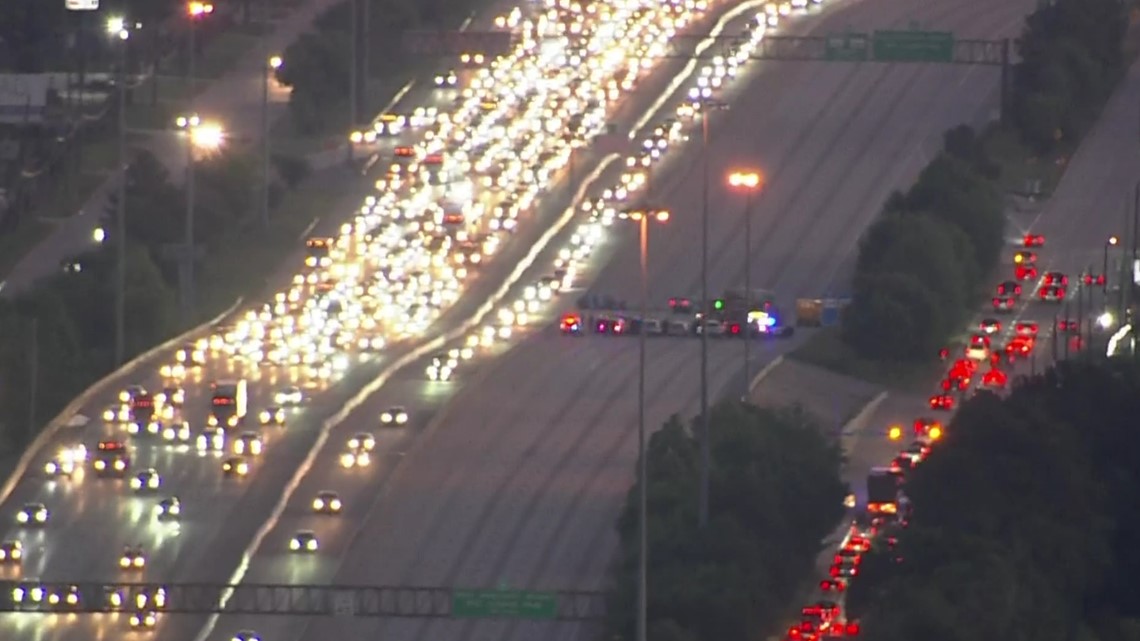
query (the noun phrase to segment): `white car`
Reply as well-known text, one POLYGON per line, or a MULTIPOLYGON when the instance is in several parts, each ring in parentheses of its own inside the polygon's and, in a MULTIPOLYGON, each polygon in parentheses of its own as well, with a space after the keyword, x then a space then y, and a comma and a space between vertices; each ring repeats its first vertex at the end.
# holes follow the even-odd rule
POLYGON ((304 401, 304 395, 302 391, 299 387, 294 386, 277 391, 274 396, 274 403, 281 406, 289 407, 301 405, 304 401))
POLYGON ((312 553, 318 551, 319 545, 316 535, 312 530, 303 530, 297 532, 291 539, 289 545, 290 551, 312 553))
POLYGON ((397 426, 406 424, 409 419, 409 415, 405 408, 400 406, 394 406, 381 413, 380 421, 383 426, 397 426))
POLYGON ((161 477, 154 468, 149 468, 140 472, 130 479, 130 487, 133 491, 140 492, 155 491, 159 489, 162 482, 161 477))
POLYGON ((21 525, 32 526, 41 526, 46 524, 50 516, 49 511, 43 503, 26 503, 16 515, 16 522, 21 525))
POLYGON ((339 514, 343 507, 342 502, 337 493, 332 491, 320 491, 314 499, 312 505, 314 513, 332 515, 339 514))
POLYGON ((0 564, 18 564, 22 561, 23 555, 23 549, 22 542, 18 540, 8 540, 0 543, 0 564))

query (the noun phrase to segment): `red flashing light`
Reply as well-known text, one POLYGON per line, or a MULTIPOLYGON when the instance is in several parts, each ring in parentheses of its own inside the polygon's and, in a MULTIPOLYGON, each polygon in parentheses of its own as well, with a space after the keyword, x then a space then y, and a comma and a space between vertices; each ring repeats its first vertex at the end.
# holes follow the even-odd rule
POLYGON ((731 323, 728 328, 731 335, 739 335, 741 332, 741 325, 738 323, 731 323))

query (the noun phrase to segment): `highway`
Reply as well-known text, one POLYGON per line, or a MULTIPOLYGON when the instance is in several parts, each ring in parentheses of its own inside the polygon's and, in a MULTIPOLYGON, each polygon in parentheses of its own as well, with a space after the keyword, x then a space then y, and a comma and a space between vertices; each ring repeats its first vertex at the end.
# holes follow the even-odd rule
MULTIPOLYGON (((553 327, 537 331, 498 362, 460 376, 461 392, 433 417, 415 442, 395 445, 399 461, 386 483, 367 485, 368 496, 367 517, 350 534, 331 524, 321 556, 304 560, 322 580, 329 575, 337 585, 442 585, 544 589, 599 587, 614 544, 613 518, 629 487, 634 455, 636 340, 562 337, 553 327)), ((996 104, 994 71, 947 67, 761 63, 738 95, 724 95, 735 107, 712 123, 712 253, 710 285, 714 292, 741 283, 740 231, 743 196, 725 193, 721 181, 727 169, 744 165, 766 170, 770 187, 755 209, 752 283, 773 289, 785 300, 842 290, 859 232, 874 216, 890 190, 906 185, 940 145, 941 131, 964 120, 984 121, 996 104)), ((669 225, 651 230, 650 289, 655 302, 672 295, 697 295, 699 262, 700 152, 693 142, 654 177, 653 204, 673 211, 669 225)), ((303 628, 284 618, 221 617, 216 630, 258 629, 266 639, 297 638, 485 639, 580 638, 578 625, 502 622, 323 620, 303 628)), ((937 3, 918 9, 901 4, 869 2, 836 6, 791 28, 804 31, 869 30, 921 21, 924 27, 951 29, 967 38, 1015 35, 1031 3, 937 3)), ((652 339, 648 371, 649 423, 655 426, 675 411, 690 416, 697 404, 697 342, 683 339, 652 339)), ((404 372, 348 420, 360 424, 396 398, 413 408, 417 423, 427 420, 440 401, 415 402, 435 388, 422 386, 422 364, 404 372)), ((313 521, 302 506, 314 490, 334 482, 333 450, 329 449, 267 540, 278 544, 313 521)), ((610 263, 599 271, 593 291, 635 300, 638 287, 633 242, 621 242, 610 263)), ((712 341, 710 373, 714 398, 739 384, 739 342, 712 341)), ((271 544, 255 556, 246 581, 267 582, 288 578, 297 565, 281 562, 279 548, 271 544)), ((798 340, 758 346, 754 372, 798 340)))
MULTIPOLYGON (((1095 273, 1103 270, 1105 242, 1114 234, 1122 239, 1121 245, 1109 251, 1109 288, 1119 282, 1118 261, 1126 255, 1135 178, 1140 170, 1140 155, 1136 148, 1135 106, 1140 99, 1140 67, 1133 65, 1095 127, 1086 137, 1052 196, 1036 211, 1010 214, 1010 246, 1006 255, 1011 266, 1013 253, 1021 249, 1017 243, 1024 233, 1043 234, 1047 245, 1037 250, 1040 272, 1057 271, 1065 273, 1073 285, 1090 265, 1095 273)), ((885 426, 896 423, 907 425, 918 415, 931 415, 925 407, 926 397, 892 396, 878 408, 868 425, 869 433, 862 438, 851 463, 852 483, 858 488, 857 479, 864 478, 870 466, 888 463, 895 449, 883 436, 885 426)), ((1035 363, 1019 362, 1011 372, 1018 375, 1046 369, 1052 363, 1051 330, 1054 317, 1065 318, 1065 306, 1035 300, 1033 283, 1027 283, 1023 302, 1011 318, 993 314, 987 309, 976 317, 996 317, 1003 321, 1006 336, 1016 320, 1038 322, 1040 334, 1035 351, 1035 363)), ((1085 322, 1095 318, 1103 309, 1101 288, 1094 286, 1092 298, 1095 312, 1085 315, 1085 322)), ((1071 286, 1068 318, 1077 320, 1076 288, 1071 286)), ((1060 340, 1057 357, 1064 359, 1064 343, 1060 340)), ((1118 300, 1114 294, 1110 299, 1110 307, 1115 310, 1118 300)), ((1077 350, 1070 350, 1070 357, 1077 357, 1077 350)), ((937 381, 930 381, 932 391, 937 381)))
MULTIPOLYGON (((421 329, 394 330, 395 338, 383 356, 353 370, 347 380, 327 393, 317 374, 320 366, 293 375, 285 368, 255 368, 221 352, 210 357, 200 373, 187 377, 185 417, 197 432, 205 421, 208 383, 213 380, 244 375, 249 378, 251 415, 270 404, 274 392, 289 384, 306 384, 313 399, 304 409, 290 414, 285 428, 263 428, 267 451, 255 461, 249 479, 223 479, 219 461, 191 450, 134 439, 132 468, 155 467, 164 477, 163 487, 153 498, 128 497, 123 482, 96 480, 89 474, 81 479, 45 481, 40 469, 57 447, 71 443, 71 436, 52 443, 3 505, 3 518, 11 519, 25 502, 45 502, 53 516, 42 532, 5 528, 4 537, 23 539, 29 551, 20 575, 27 580, 108 581, 134 579, 223 582, 232 574, 246 545, 251 541, 319 435, 320 420, 342 406, 348 394, 420 343, 421 329), (180 526, 155 523, 149 513, 158 498, 174 493, 182 499, 186 516, 180 526), (148 568, 140 575, 123 574, 116 566, 121 549, 126 544, 142 544, 149 553, 148 568)), ((441 312, 431 334, 441 333, 460 325, 496 286, 497 282, 538 238, 561 193, 553 191, 549 202, 525 215, 514 238, 503 243, 499 259, 471 280, 466 295, 448 310, 441 312)), ((125 630, 125 616, 50 617, 28 614, 11 614, 0 617, 5 637, 69 640, 120 636, 125 630)), ((342 475, 324 488, 340 489, 346 500, 348 515, 363 514, 363 498, 377 480, 369 470, 346 471, 335 467, 335 459, 314 469, 342 475)), ((399 377, 331 437, 337 450, 342 433, 377 429, 378 405, 398 397, 406 403, 431 400, 409 392, 411 399, 403 400, 399 377)), ((116 434, 116 428, 102 426, 98 418, 119 390, 114 390, 80 411, 93 421, 82 437, 90 449, 99 438, 116 434)), ((163 618, 159 621, 161 638, 192 638, 202 622, 192 617, 163 618)), ((145 363, 118 384, 142 383, 156 393, 161 387, 157 363, 145 363)), ((373 467, 382 471, 394 450, 389 448, 405 429, 378 434, 378 455, 373 467)), ((394 246, 365 258, 349 246, 344 264, 360 262, 371 265, 402 253, 394 246)), ((285 563, 291 580, 310 580, 304 558, 285 563)), ((628 35, 631 42, 658 37, 645 30, 628 35)), ((339 220, 322 220, 318 233, 335 230, 339 220)), ((446 283, 447 268, 440 267, 431 282, 446 283)), ((381 320, 398 328, 404 319, 386 314, 381 320)), ((352 334, 354 339, 371 335, 362 329, 352 334)), ((242 323, 227 322, 233 331, 242 330, 242 323)), ((649 100, 627 92, 626 100, 649 100)), ((280 541, 271 536, 269 543, 283 545, 289 535, 280 541)), ((485 89, 482 100, 498 95, 485 89)), ((587 168, 592 155, 587 152, 582 166, 587 168)), ((620 109, 624 102, 614 99, 612 108, 620 109)), ((312 495, 305 495, 301 505, 310 503, 312 495)), ((412 431, 418 426, 413 409, 412 431)), ((406 100, 424 97, 413 92, 406 100)), ((342 519, 347 532, 351 518, 342 519)))

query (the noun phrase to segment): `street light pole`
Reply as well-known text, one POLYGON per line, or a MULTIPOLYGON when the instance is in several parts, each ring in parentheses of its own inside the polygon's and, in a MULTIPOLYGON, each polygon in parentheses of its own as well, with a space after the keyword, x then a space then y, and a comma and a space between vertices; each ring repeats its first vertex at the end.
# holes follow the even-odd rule
POLYGON ((639 226, 640 294, 640 311, 641 325, 638 333, 639 349, 638 388, 637 400, 638 408, 638 538, 638 569, 636 625, 636 641, 647 641, 648 565, 648 514, 647 510, 648 472, 646 414, 646 329, 644 321, 648 314, 648 242, 650 222, 666 223, 671 215, 667 210, 649 210, 622 211, 621 217, 637 222, 639 226))
POLYGON ((119 179, 117 184, 116 233, 116 253, 115 316, 114 364, 119 367, 125 360, 125 333, 126 263, 126 185, 128 177, 128 165, 126 145, 126 81, 127 41, 129 33, 122 19, 113 19, 108 22, 108 28, 119 41, 119 70, 117 75, 118 89, 118 132, 117 149, 119 168, 119 179))
MULTIPOLYGON (((358 117, 357 113, 358 67, 359 60, 358 53, 358 25, 357 21, 358 5, 357 0, 348 0, 350 14, 350 43, 349 94, 349 131, 355 131, 358 117)), ((352 162, 354 155, 353 144, 348 144, 347 149, 347 162, 352 162)))
POLYGON ((262 101, 262 164, 263 176, 261 200, 261 221, 263 226, 268 226, 270 213, 270 188, 271 184, 270 169, 271 144, 270 139, 269 114, 269 87, 272 75, 282 65, 282 57, 274 55, 269 57, 264 74, 262 101))
MULTIPOLYGON (((762 188, 762 178, 759 172, 753 171, 734 171, 728 175, 728 186, 738 189, 744 190, 746 196, 744 214, 744 275, 743 279, 746 301, 751 303, 751 225, 753 198, 756 191, 762 188)), ((751 376, 752 321, 750 315, 752 310, 746 308, 745 312, 744 333, 744 375, 742 400, 747 400, 750 392, 751 376)))
POLYGON ((728 104, 715 101, 707 101, 702 104, 702 153, 703 157, 702 200, 702 242, 701 265, 701 285, 702 311, 699 326, 701 337, 700 370, 700 412, 701 428, 700 441, 701 451, 699 501, 699 525, 702 529, 707 526, 709 518, 709 495, 711 456, 711 445, 708 388, 708 347, 707 318, 709 311, 708 280, 709 228, 709 120, 713 110, 726 109, 728 104))

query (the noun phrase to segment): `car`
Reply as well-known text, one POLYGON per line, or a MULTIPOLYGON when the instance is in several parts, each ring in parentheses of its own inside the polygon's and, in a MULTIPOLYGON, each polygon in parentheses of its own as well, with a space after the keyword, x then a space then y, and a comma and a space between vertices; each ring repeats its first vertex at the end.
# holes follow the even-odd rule
POLYGON ((370 452, 374 450, 376 445, 375 438, 370 434, 362 432, 354 435, 347 440, 347 449, 352 450, 361 450, 366 452, 370 452))
POLYGON ((845 578, 849 579, 857 576, 859 571, 859 567, 857 563, 845 558, 842 562, 832 564, 829 570, 832 577, 839 578, 845 578))
POLYGON ((380 422, 382 426, 397 426, 406 424, 409 419, 409 415, 405 407, 399 406, 392 406, 380 414, 380 422))
POLYGON ((175 352, 175 359, 177 363, 185 367, 189 367, 205 365, 206 361, 206 352, 204 348, 205 342, 202 346, 191 343, 186 343, 175 352))
POLYGON ((576 313, 566 313, 561 320, 559 326, 561 334, 579 336, 583 335, 583 324, 581 315, 576 313))
POLYGON ((1037 321, 1019 321, 1014 326, 1016 336, 1037 336, 1039 328, 1037 321))
POLYGON ((156 399, 160 405, 166 407, 179 408, 183 406, 185 402, 185 391, 182 387, 174 385, 166 385, 156 399))
POLYGON ((345 468, 365 467, 371 464, 371 457, 370 452, 362 448, 351 449, 341 454, 340 459, 341 466, 345 468))
POLYGON ((234 454, 245 456, 258 456, 262 454, 264 445, 260 436, 257 432, 247 431, 242 433, 233 441, 232 450, 234 454))
POLYGON ((1022 240, 1022 245, 1027 248, 1039 248, 1045 246, 1045 236, 1040 234, 1026 234, 1022 240))
POLYGON ((244 477, 248 475, 250 470, 250 466, 247 460, 240 456, 232 456, 224 460, 222 464, 222 470, 224 475, 228 477, 244 477))
POLYGON ((78 466, 77 462, 68 456, 66 456, 61 453, 45 463, 44 467, 44 471, 46 475, 53 477, 57 476, 70 477, 78 470, 78 466))
POLYGON ((286 412, 281 406, 273 405, 265 408, 259 414, 259 421, 262 426, 284 426, 286 419, 286 412))
POLYGON ((978 325, 981 332, 987 335, 993 335, 1002 331, 1002 324, 1000 320, 993 318, 983 318, 978 325))
POLYGON ((1080 334, 1081 328, 1079 321, 1075 319, 1063 318, 1056 320, 1056 329, 1059 334, 1080 334))
POLYGON ((214 427, 205 427, 199 434, 196 441, 196 447, 201 452, 223 452, 225 448, 226 435, 223 427, 214 427))
POLYGON ((1017 302, 1016 298, 1009 296, 999 296, 992 298, 992 306, 995 312, 1006 314, 1011 313, 1015 311, 1017 302))
POLYGON ((162 481, 161 477, 157 471, 153 468, 148 468, 134 475, 130 481, 130 487, 133 491, 138 492, 156 491, 160 488, 162 481))
POLYGON ((112 424, 118 424, 130 422, 130 411, 129 406, 121 403, 116 403, 106 407, 102 414, 102 418, 105 423, 112 424))
POLYGON ((819 584, 819 588, 822 592, 833 593, 841 593, 845 591, 846 587, 846 581, 838 577, 836 578, 830 578, 821 580, 819 584))
POLYGON ((447 73, 439 74, 434 77, 434 85, 438 88, 455 88, 458 84, 458 77, 455 71, 448 71, 447 73))
POLYGON ((152 610, 140 610, 131 613, 127 623, 132 630, 148 630, 154 628, 157 624, 158 614, 152 610))
POLYGON ((262 641, 261 637, 257 632, 250 630, 242 630, 232 635, 231 641, 262 641))
POLYGON ((18 564, 22 562, 23 556, 23 546, 21 541, 17 540, 6 540, 0 543, 0 564, 18 564))
POLYGON ((955 401, 953 395, 943 393, 933 395, 930 397, 928 402, 931 409, 937 410, 950 411, 954 409, 955 401))
POLYGON ((149 395, 145 387, 139 384, 132 384, 127 386, 119 393, 118 397, 120 402, 126 404, 130 404, 134 399, 149 395))
POLYGON ((141 570, 145 568, 146 564, 146 555, 141 545, 137 546, 125 545, 119 560, 119 567, 123 570, 141 570))
POLYGON ((1004 297, 1019 297, 1023 291, 1022 285, 1017 280, 1009 280, 999 283, 996 287, 996 295, 1004 297))
POLYGON ((304 396, 303 392, 299 387, 291 386, 278 391, 274 394, 274 403, 281 406, 288 407, 295 407, 304 403, 304 396))
POLYGON ((624 317, 616 316, 600 315, 593 318, 593 330, 595 334, 618 336, 628 333, 629 325, 628 321, 624 317))
POLYGON ((444 382, 450 380, 455 366, 450 359, 445 356, 437 356, 432 359, 425 372, 429 381, 444 382))
POLYGON ((921 417, 914 420, 914 432, 915 436, 930 438, 932 440, 936 440, 942 437, 944 429, 941 422, 935 419, 927 417, 921 417))
POLYGON ((1066 287, 1055 285, 1042 286, 1038 291, 1039 298, 1043 301, 1048 302, 1053 302, 1058 303, 1064 301, 1066 294, 1066 287))
POLYGON ((994 389, 1004 389, 1008 381, 1008 375, 1002 370, 994 368, 989 370, 983 374, 981 381, 981 386, 985 388, 994 389))
POLYGON ((1024 250, 1015 252, 1013 258, 1013 263, 1018 266, 1027 266, 1036 265, 1037 261, 1037 255, 1035 252, 1024 250))
POLYGON ((183 444, 188 443, 192 440, 192 432, 188 421, 176 421, 164 425, 162 432, 162 439, 170 443, 179 443, 183 444))
POLYGON ((1014 269, 1014 275, 1016 280, 1023 281, 1036 280, 1038 276, 1038 268, 1034 265, 1016 265, 1014 269))
POLYGON ((1086 273, 1082 277, 1083 284, 1087 286, 1104 286, 1107 282, 1105 273, 1097 274, 1086 273))
POLYGON ((16 515, 16 521, 19 525, 30 526, 42 526, 46 524, 51 514, 43 503, 33 502, 31 503, 26 503, 16 515))
POLYGON ((155 507, 155 518, 160 521, 176 521, 181 519, 182 511, 182 505, 178 497, 172 496, 161 500, 155 507))
POLYGON ((312 508, 315 513, 333 515, 340 513, 343 506, 341 500, 336 492, 326 490, 318 492, 312 503, 312 508))
POLYGON ((1056 271, 1050 271, 1044 273, 1042 276, 1042 285, 1047 286, 1054 286, 1067 287, 1069 278, 1064 273, 1056 271))
POLYGON ((163 426, 161 422, 157 420, 149 420, 145 422, 141 422, 133 420, 127 424, 127 432, 134 436, 157 436, 161 434, 163 430, 163 426))
POLYGON ((317 551, 319 547, 318 540, 315 533, 311 530, 302 530, 294 534, 289 543, 289 549, 293 552, 301 552, 312 553, 317 551))

